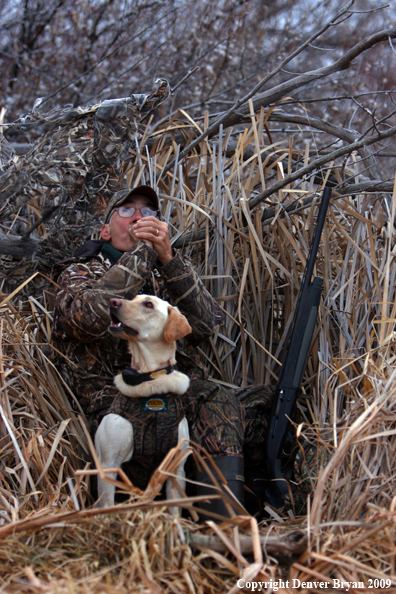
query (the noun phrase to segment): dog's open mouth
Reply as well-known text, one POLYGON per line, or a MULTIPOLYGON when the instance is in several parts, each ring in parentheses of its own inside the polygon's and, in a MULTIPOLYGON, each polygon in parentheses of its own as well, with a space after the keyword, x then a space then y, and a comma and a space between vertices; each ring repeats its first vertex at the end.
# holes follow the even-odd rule
POLYGON ((114 313, 110 312, 111 322, 109 327, 109 331, 114 334, 120 334, 124 332, 126 332, 132 335, 138 335, 138 332, 132 328, 125 325, 118 319, 114 313))

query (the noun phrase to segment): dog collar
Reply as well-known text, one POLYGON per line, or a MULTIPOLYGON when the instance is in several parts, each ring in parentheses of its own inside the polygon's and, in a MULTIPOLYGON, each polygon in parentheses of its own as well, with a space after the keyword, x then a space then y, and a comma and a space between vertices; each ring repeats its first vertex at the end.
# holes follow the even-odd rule
POLYGON ((132 386, 140 385, 142 383, 153 380, 162 375, 166 375, 170 374, 174 370, 174 366, 170 365, 165 368, 160 369, 152 372, 144 373, 140 373, 136 370, 131 367, 126 369, 122 371, 122 378, 125 383, 132 386))

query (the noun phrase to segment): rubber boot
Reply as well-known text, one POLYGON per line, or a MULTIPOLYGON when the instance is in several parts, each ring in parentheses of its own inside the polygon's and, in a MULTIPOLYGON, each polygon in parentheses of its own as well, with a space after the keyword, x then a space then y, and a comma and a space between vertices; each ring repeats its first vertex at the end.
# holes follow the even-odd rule
MULTIPOLYGON (((215 456, 210 459, 212 459, 226 480, 228 487, 241 504, 244 507, 244 462, 243 457, 233 456, 215 456)), ((203 470, 199 471, 197 470, 195 474, 195 480, 200 483, 204 483, 205 486, 201 485, 196 485, 196 494, 200 496, 207 495, 213 495, 217 493, 212 481, 207 472, 203 470)), ((224 504, 222 499, 214 499, 209 501, 198 503, 199 507, 222 516, 229 518, 230 514, 224 504)), ((210 462, 206 462, 218 482, 222 486, 219 476, 210 462)), ((209 519, 218 523, 222 520, 213 518, 209 516, 202 515, 200 520, 205 520, 209 519)), ((227 493, 225 489, 222 490, 227 493)))

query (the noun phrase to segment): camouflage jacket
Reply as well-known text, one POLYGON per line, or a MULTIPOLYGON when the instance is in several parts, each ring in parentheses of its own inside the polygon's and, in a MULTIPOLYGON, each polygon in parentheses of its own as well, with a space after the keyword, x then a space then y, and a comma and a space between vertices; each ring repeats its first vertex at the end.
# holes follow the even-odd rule
POLYGON ((55 296, 54 324, 52 338, 54 347, 59 353, 58 365, 63 377, 76 396, 85 412, 91 414, 103 406, 99 401, 97 406, 92 404, 98 392, 105 392, 107 397, 113 397, 113 377, 131 364, 126 341, 114 337, 107 331, 110 321, 108 302, 111 297, 131 299, 138 293, 154 294, 176 306, 188 319, 193 331, 177 346, 177 367, 193 379, 203 379, 208 374, 200 361, 196 347, 206 338, 211 335, 222 320, 222 312, 205 287, 189 261, 176 252, 172 260, 162 267, 156 261, 157 253, 142 242, 138 242, 114 264, 100 252, 93 257, 79 259, 75 258, 58 265, 55 275, 58 286, 55 296))

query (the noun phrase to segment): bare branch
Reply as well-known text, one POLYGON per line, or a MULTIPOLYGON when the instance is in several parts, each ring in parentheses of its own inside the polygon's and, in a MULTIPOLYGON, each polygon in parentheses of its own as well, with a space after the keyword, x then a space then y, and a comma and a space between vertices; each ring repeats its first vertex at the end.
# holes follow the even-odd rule
MULTIPOLYGON (((213 136, 218 130, 222 123, 224 128, 233 125, 228 122, 241 106, 247 102, 272 78, 278 73, 291 61, 297 56, 316 39, 322 35, 327 30, 331 27, 337 25, 340 20, 348 11, 349 7, 353 4, 354 0, 352 0, 339 12, 318 31, 316 32, 293 52, 284 59, 278 67, 268 74, 246 95, 241 99, 234 103, 232 107, 207 128, 207 130, 192 142, 183 150, 180 152, 179 159, 182 159, 205 138, 213 136)), ((164 174, 174 166, 175 159, 164 168, 164 174)))
MULTIPOLYGON (((328 133, 336 138, 341 139, 351 144, 360 138, 360 134, 356 131, 346 129, 342 127, 322 119, 294 114, 289 114, 280 110, 274 110, 270 118, 271 121, 287 122, 297 124, 304 125, 328 133)), ((359 149, 357 149, 362 159, 366 160, 369 166, 368 171, 369 176, 373 179, 380 179, 381 175, 374 157, 365 144, 359 149)))
MULTIPOLYGON (((277 102, 294 92, 295 90, 320 79, 340 71, 348 69, 355 58, 364 52, 378 44, 388 40, 390 38, 396 38, 396 26, 394 28, 382 31, 365 38, 358 43, 348 51, 338 60, 329 66, 324 67, 295 77, 270 89, 257 97, 253 102, 255 112, 261 108, 277 102)), ((223 120, 224 127, 235 125, 245 116, 249 114, 249 107, 245 106, 236 113, 231 114, 223 120)))
POLYGON ((0 233, 0 255, 12 256, 16 260, 20 260, 27 257, 33 258, 37 249, 40 244, 40 240, 30 238, 28 239, 20 237, 10 236, 6 236, 0 233))
POLYGON ((41 105, 43 104, 66 88, 74 84, 85 77, 96 68, 100 64, 106 60, 115 53, 120 50, 121 47, 127 45, 147 31, 153 28, 157 23, 161 21, 162 17, 158 19, 158 20, 148 24, 144 29, 140 31, 135 35, 129 38, 123 43, 119 45, 114 49, 105 53, 105 55, 103 56, 88 69, 85 71, 83 73, 59 88, 49 95, 42 100, 41 105))
POLYGON ((389 37, 389 44, 391 48, 393 53, 394 53, 395 56, 396 54, 396 52, 393 45, 391 37, 389 37))
POLYGON ((249 206, 252 208, 261 201, 267 198, 272 194, 283 188, 290 183, 297 180, 314 171, 319 169, 324 165, 344 155, 352 152, 366 146, 392 136, 396 134, 396 125, 386 131, 357 141, 334 151, 322 157, 316 159, 306 166, 286 176, 268 189, 265 190, 249 201, 249 206))

